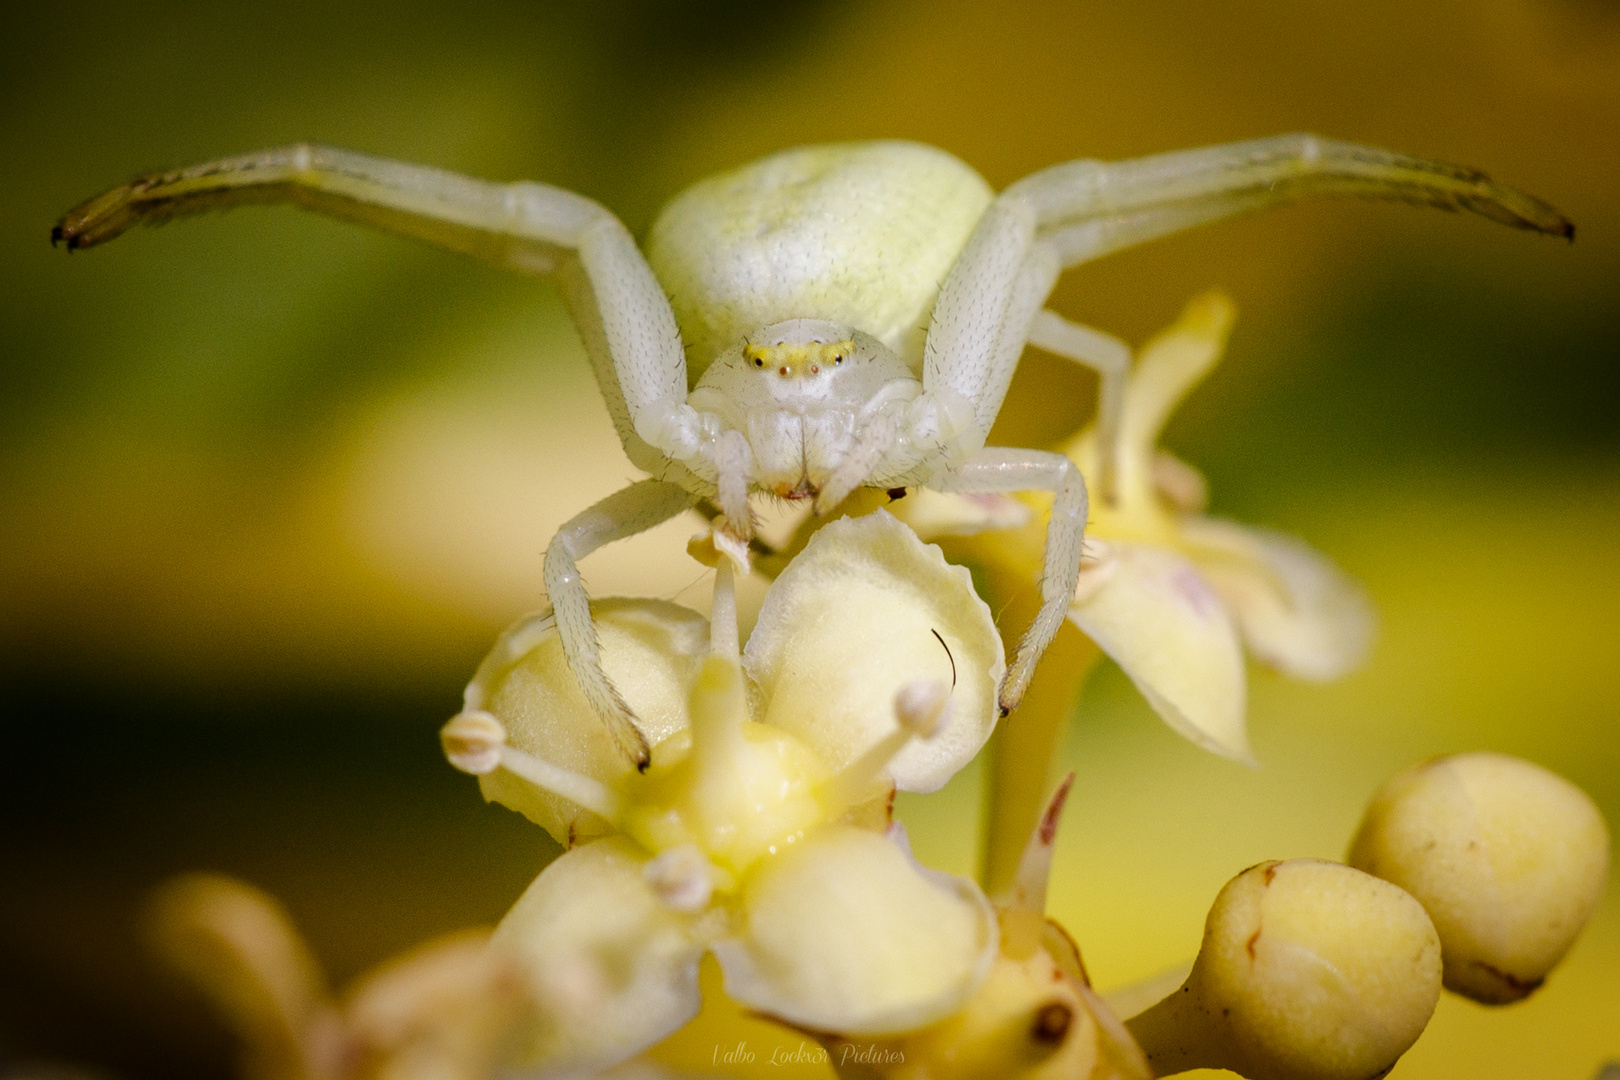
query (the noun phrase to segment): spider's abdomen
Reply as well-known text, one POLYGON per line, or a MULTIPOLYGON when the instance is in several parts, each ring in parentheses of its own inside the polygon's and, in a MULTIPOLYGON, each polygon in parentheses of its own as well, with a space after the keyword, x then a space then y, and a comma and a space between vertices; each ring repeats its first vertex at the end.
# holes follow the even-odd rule
POLYGON ((646 253, 672 304, 687 348, 689 386, 695 384, 714 357, 758 328, 791 319, 818 319, 857 328, 880 340, 920 373, 922 341, 938 290, 994 193, 977 173, 947 152, 919 144, 890 141, 805 147, 786 151, 699 182, 673 199, 653 223, 646 253))

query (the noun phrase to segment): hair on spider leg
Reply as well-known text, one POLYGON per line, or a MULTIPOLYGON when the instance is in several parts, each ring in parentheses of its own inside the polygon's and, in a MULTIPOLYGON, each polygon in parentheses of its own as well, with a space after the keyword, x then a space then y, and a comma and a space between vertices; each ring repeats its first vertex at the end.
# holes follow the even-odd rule
POLYGON ((697 587, 715 572, 712 568, 705 567, 695 578, 679 589, 661 598, 672 603, 678 601, 680 597, 697 587))
POLYGON ((1002 624, 1002 620, 1008 609, 1015 601, 1018 597, 1010 597, 1004 601, 998 609, 993 614, 993 621, 999 630, 1002 624))

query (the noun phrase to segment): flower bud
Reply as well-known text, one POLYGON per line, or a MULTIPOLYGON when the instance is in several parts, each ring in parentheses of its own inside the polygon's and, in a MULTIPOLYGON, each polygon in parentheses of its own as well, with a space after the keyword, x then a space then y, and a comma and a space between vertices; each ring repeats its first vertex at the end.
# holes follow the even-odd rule
POLYGON ((1604 820, 1590 798, 1570 782, 1528 761, 1492 753, 1473 753, 1438 759, 1409 768, 1387 781, 1372 799, 1351 847, 1349 861, 1360 869, 1401 886, 1424 904, 1442 941, 1445 987, 1487 1005, 1520 1000, 1536 989, 1569 948, 1600 900, 1607 875, 1608 838, 1604 820))
POLYGON ((1151 1080, 1148 1063, 1107 1004, 1081 980, 1076 950, 1058 924, 1046 923, 1046 940, 1021 960, 1000 953, 970 999, 960 1009, 936 1024, 886 1039, 861 1039, 825 1034, 820 1037, 840 1075, 883 1080, 1151 1080))
POLYGON ((1210 910, 1200 953, 1183 987, 1127 1023, 1159 1076, 1201 1067, 1228 1068, 1252 1080, 1371 1080, 1387 1072, 1424 1029, 1438 1000, 1441 979, 1440 942, 1422 906, 1399 888, 1346 866, 1315 859, 1262 863, 1243 872, 1225 886, 1210 910))

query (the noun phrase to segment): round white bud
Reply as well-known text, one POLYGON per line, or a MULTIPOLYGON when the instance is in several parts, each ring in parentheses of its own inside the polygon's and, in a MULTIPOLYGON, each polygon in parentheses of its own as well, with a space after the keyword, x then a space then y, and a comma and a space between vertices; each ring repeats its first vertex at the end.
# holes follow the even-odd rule
POLYGON ((1493 753, 1471 753, 1429 761, 1396 774, 1373 797, 1350 849, 1349 861, 1358 868, 1401 886, 1425 905, 1442 939, 1445 987, 1487 1005, 1513 1002, 1531 994, 1563 957, 1599 902, 1607 878, 1609 845, 1605 822, 1592 800, 1576 786, 1549 771, 1524 760, 1493 753))
POLYGON ((1222 889, 1209 913, 1200 953, 1183 988, 1128 1022, 1158 1076, 1200 1067, 1227 1068, 1253 1080, 1371 1080, 1386 1073, 1423 1031, 1438 1000, 1441 983, 1440 941, 1418 901, 1393 885, 1335 862, 1302 859, 1263 863, 1244 871, 1222 889))

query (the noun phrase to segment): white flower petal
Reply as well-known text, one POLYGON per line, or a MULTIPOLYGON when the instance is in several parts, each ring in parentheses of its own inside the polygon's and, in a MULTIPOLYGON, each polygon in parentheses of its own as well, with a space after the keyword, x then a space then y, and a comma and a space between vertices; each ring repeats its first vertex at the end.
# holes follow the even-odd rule
POLYGON ((1183 521, 1182 538, 1205 576, 1231 607, 1248 648, 1257 658, 1293 676, 1323 680, 1338 677, 1358 666, 1367 654, 1375 634, 1376 619, 1372 605, 1357 582, 1316 551, 1295 537, 1221 520, 1192 518, 1183 521))
POLYGON ((968 881, 921 868, 894 842, 871 831, 830 825, 757 868, 746 887, 738 934, 712 946, 723 968, 727 995, 745 1005, 802 1027, 850 1036, 872 1036, 912 1030, 934 1022, 959 1009, 982 980, 997 951, 995 915, 980 891, 968 881))
POLYGON ((766 705, 762 721, 797 736, 836 771, 895 728, 893 704, 898 689, 916 679, 936 679, 952 687, 952 718, 943 730, 927 741, 913 741, 896 757, 889 772, 899 788, 910 791, 935 791, 979 751, 997 721, 995 693, 1005 668, 1002 645, 988 608, 973 590, 968 570, 947 564, 937 546, 924 545, 910 529, 882 510, 862 517, 838 520, 822 528, 770 588, 745 651, 744 666, 766 705))
POLYGON ((1198 745, 1229 758, 1252 763, 1245 725, 1246 675, 1237 632, 1222 600, 1189 562, 1165 548, 1114 543, 1110 576, 1068 611, 1071 620, 1117 662, 1158 713, 1173 729, 1198 745))
POLYGON ((630 842, 611 837, 570 850, 546 868, 497 927, 490 945, 515 959, 535 1001, 533 1023, 523 1032, 523 1064, 544 1066, 547 1071, 606 1067, 636 1054, 682 1026, 700 1010, 698 966, 703 950, 692 931, 693 920, 662 903, 643 879, 644 860, 630 842))
POLYGON ((890 504, 889 511, 914 530, 921 539, 928 541, 945 536, 970 536, 986 532, 1020 527, 1030 521, 1034 512, 1028 505, 1008 495, 943 493, 920 487, 909 490, 905 497, 890 504))
MULTIPOLYGON (((506 728, 508 744, 559 766, 611 785, 632 768, 584 696, 564 657, 553 618, 548 612, 522 620, 503 634, 465 691, 465 708, 492 712, 506 728)), ((604 669, 629 705, 656 758, 656 747, 671 735, 688 727, 687 693, 708 646, 708 622, 698 613, 668 602, 634 599, 605 599, 591 605, 604 669)), ((606 823, 566 800, 539 790, 501 769, 479 778, 484 797, 522 813, 566 845, 606 832, 606 823)))

